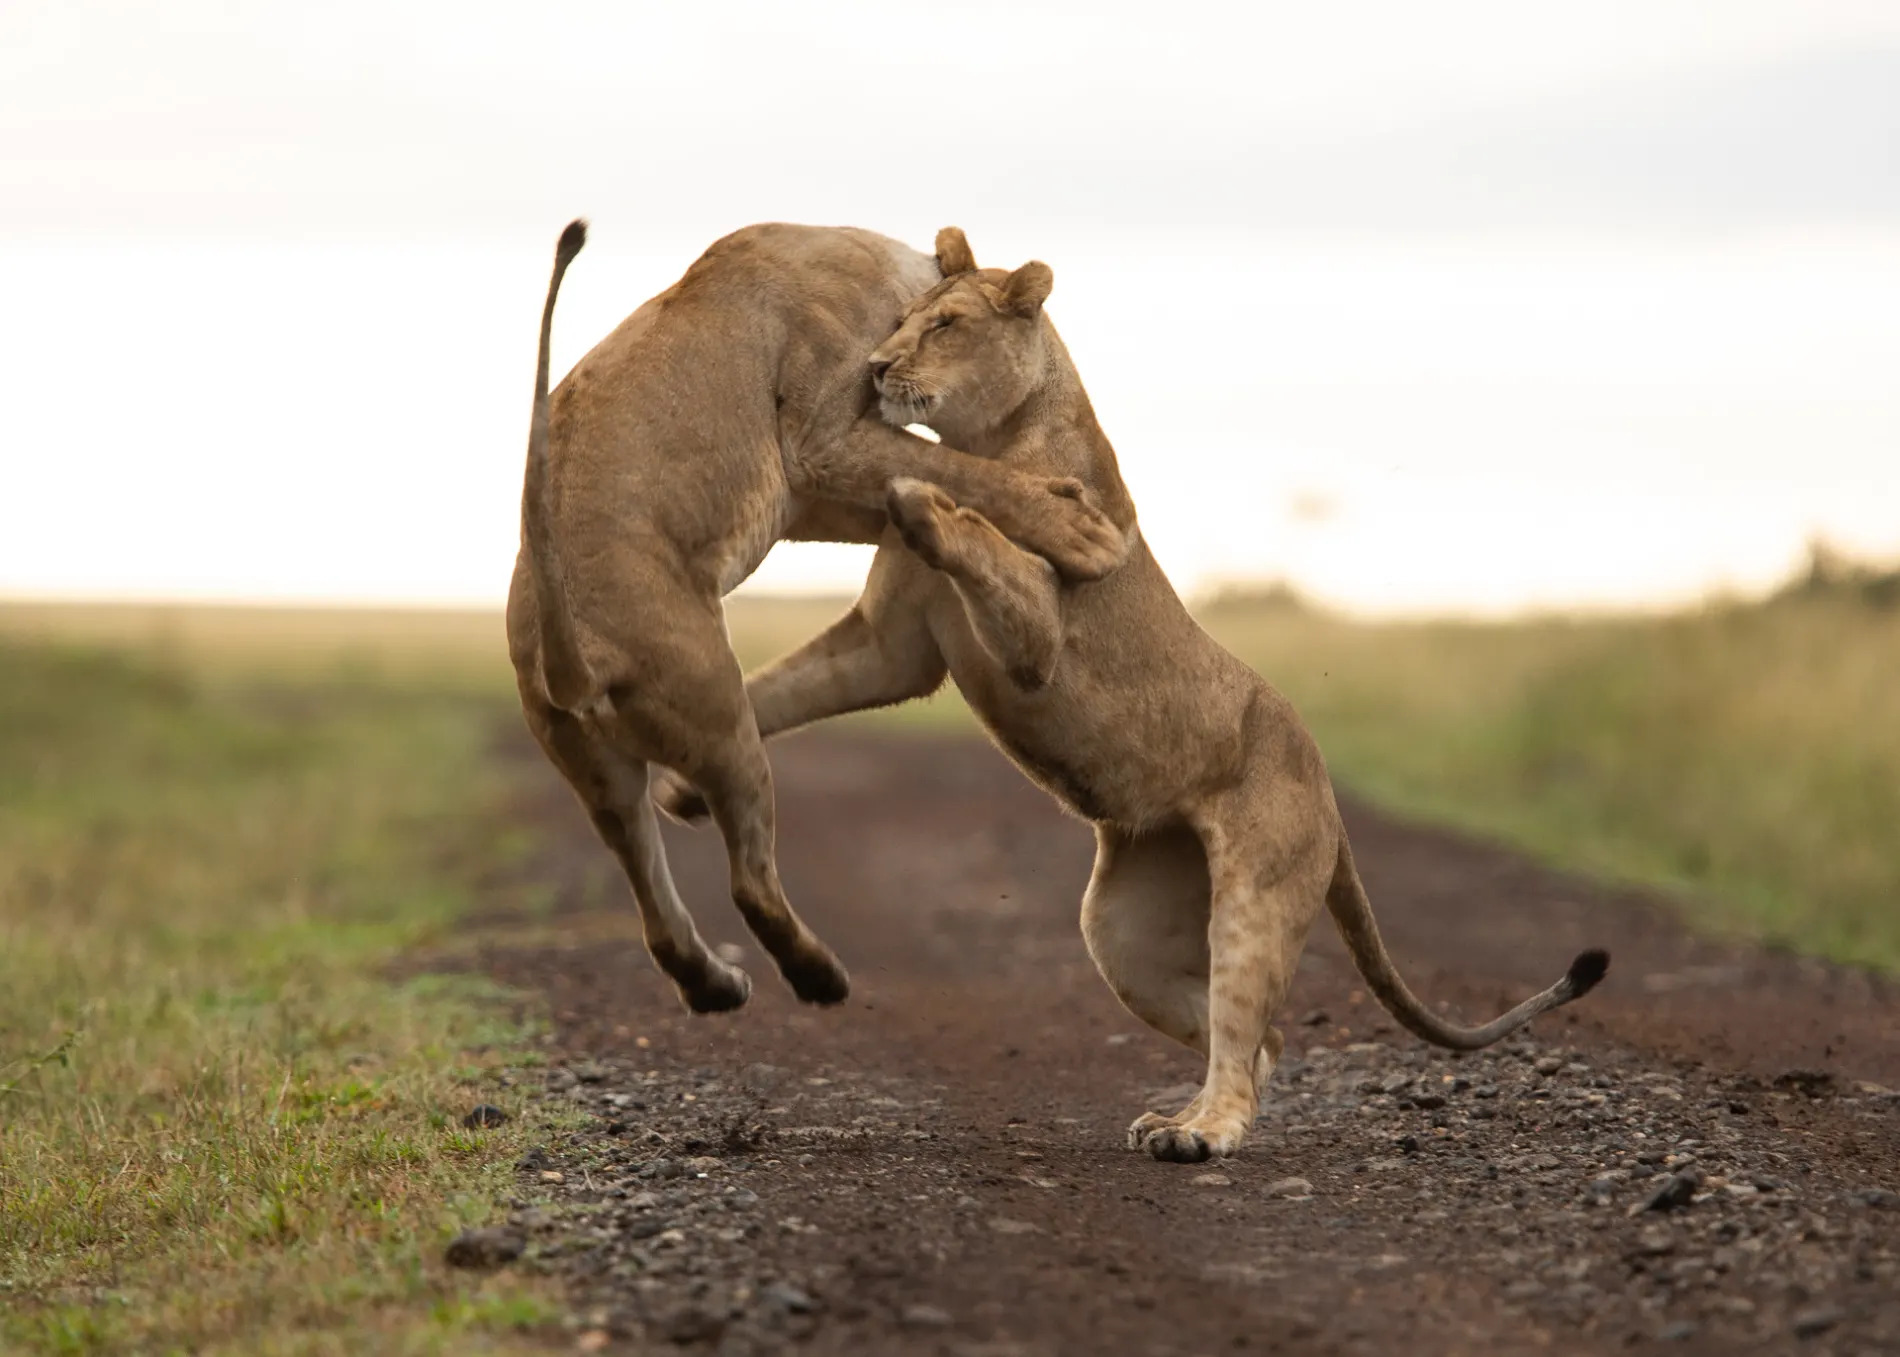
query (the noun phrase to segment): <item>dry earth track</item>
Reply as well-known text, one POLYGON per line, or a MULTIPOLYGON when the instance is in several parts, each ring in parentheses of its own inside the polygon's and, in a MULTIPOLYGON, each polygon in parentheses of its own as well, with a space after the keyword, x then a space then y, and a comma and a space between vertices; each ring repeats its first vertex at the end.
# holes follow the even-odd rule
MULTIPOLYGON (((1582 945, 1609 946, 1614 968, 1603 988, 1505 1048, 1456 1059, 1404 1037, 1363 994, 1327 921, 1318 924, 1287 1015, 1288 1050, 1252 1139, 1234 1160, 1196 1167, 1160 1164, 1122 1147, 1123 1126, 1143 1109, 1185 1101, 1198 1064, 1124 1014, 1086 960, 1075 923, 1092 841, 983 743, 835 730, 776 745, 782 866, 793 901, 852 969, 855 993, 840 1011, 801 1009, 753 947, 754 1002, 729 1018, 687 1017, 641 953, 608 860, 554 775, 530 807, 555 847, 543 867, 563 884, 555 946, 486 946, 476 964, 543 995, 557 1022, 556 1068, 519 1071, 511 1096, 574 1102, 587 1123, 525 1161, 510 1228, 528 1244, 522 1265, 559 1270, 570 1282, 572 1340, 586 1350, 942 1354, 963 1357, 1287 1353, 1900 1353, 1900 1094, 1900 990, 1852 971, 1691 936, 1654 902, 1547 873, 1497 849, 1347 807, 1356 853, 1394 953, 1416 989, 1470 1019, 1547 984, 1582 945), (1673 1181, 1685 1207, 1629 1214, 1673 1181)), ((714 834, 668 832, 676 878, 710 936, 744 947, 714 834)))

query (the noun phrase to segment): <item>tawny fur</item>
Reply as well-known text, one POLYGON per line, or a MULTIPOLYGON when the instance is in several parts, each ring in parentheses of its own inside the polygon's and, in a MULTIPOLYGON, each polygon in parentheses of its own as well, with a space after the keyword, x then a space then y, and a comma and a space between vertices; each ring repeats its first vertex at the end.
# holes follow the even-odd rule
POLYGON ((649 951, 695 1011, 729 1009, 746 1001, 750 979, 709 951, 672 885, 648 792, 654 768, 674 770, 701 787, 728 844, 733 896, 747 923, 802 1000, 837 1003, 849 991, 845 970, 787 903, 775 866, 773 789, 754 714, 725 633, 721 601, 782 538, 875 542, 886 525, 885 499, 893 476, 923 475, 980 505, 1016 541, 1076 579, 1097 578, 1126 558, 1128 535, 1074 482, 974 458, 890 427, 876 416, 865 359, 911 301, 941 277, 933 258, 867 231, 772 224, 746 228, 714 244, 673 287, 639 308, 548 393, 550 327, 560 280, 586 239, 578 220, 561 235, 543 314, 523 506, 523 534, 506 613, 510 652, 528 725, 575 791, 631 881, 649 951))
MULTIPOLYGON (((1319 748, 1285 698, 1208 636, 1191 617, 1142 543, 1123 568, 1097 582, 1067 583, 946 488, 915 477, 892 486, 892 521, 857 606, 827 632, 747 685, 765 734, 934 689, 947 670, 999 745, 1036 781, 1095 826, 1098 851, 1080 922, 1098 970, 1127 1008, 1157 1030, 1206 1055, 1204 1088, 1176 1115, 1149 1113, 1130 1126, 1130 1143, 1164 1159, 1192 1161, 1233 1151, 1249 1129, 1283 1041, 1273 1027, 1317 911, 1327 905, 1371 991, 1405 1027, 1428 1041, 1460 1050, 1486 1045, 1593 986, 1608 963, 1603 953, 1584 953, 1560 982, 1482 1028, 1462 1028, 1431 1013, 1406 988, 1384 948, 1351 856, 1319 748)), ((953 444, 1024 470, 1080 478, 1118 522, 1133 523, 1133 507, 1079 377, 1042 306, 1054 279, 1036 262, 1010 273, 977 270, 959 231, 939 236, 939 256, 964 268, 918 300, 872 358, 887 418, 926 422, 953 444)), ((674 810, 693 810, 691 792, 672 784, 662 790, 674 810)))

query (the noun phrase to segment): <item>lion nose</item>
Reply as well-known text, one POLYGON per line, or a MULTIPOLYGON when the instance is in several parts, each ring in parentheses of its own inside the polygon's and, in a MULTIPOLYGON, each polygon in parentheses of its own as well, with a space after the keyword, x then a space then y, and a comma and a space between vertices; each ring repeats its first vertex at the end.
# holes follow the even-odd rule
POLYGON ((892 365, 892 360, 882 360, 874 357, 870 360, 869 365, 874 382, 881 383, 892 365))

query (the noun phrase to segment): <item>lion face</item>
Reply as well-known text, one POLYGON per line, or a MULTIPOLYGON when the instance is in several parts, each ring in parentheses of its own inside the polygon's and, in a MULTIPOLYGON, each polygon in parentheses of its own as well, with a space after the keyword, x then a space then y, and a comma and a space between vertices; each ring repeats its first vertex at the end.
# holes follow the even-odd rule
POLYGON ((953 441, 966 441, 993 428, 1013 413, 1041 380, 1046 362, 1045 324, 1041 308, 1053 285, 1052 270, 1035 260, 1014 271, 976 269, 961 231, 948 227, 938 236, 937 255, 945 280, 906 309, 896 330, 869 358, 883 418, 894 425, 926 424, 953 441))

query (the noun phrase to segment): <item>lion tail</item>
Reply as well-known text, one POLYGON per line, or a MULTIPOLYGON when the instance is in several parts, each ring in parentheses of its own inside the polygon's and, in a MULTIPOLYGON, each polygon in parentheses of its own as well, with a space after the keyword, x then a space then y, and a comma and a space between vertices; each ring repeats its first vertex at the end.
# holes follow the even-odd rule
POLYGON ((587 224, 580 218, 568 223, 560 236, 540 326, 536 381, 522 505, 522 538, 536 601, 543 680, 553 705, 571 710, 584 703, 592 685, 567 603, 560 563, 551 527, 549 460, 549 391, 551 323, 558 293, 565 271, 586 243, 587 224))
POLYGON ((1535 1016, 1570 1002, 1589 992, 1607 973, 1610 958, 1605 950, 1586 950, 1573 960, 1564 978, 1482 1027, 1466 1027, 1447 1022, 1428 1010, 1407 987, 1385 949, 1367 896, 1342 831, 1335 871, 1327 896, 1327 905, 1359 972, 1381 1005, 1407 1030, 1427 1042, 1453 1050, 1474 1050, 1490 1045, 1527 1024, 1535 1016))

